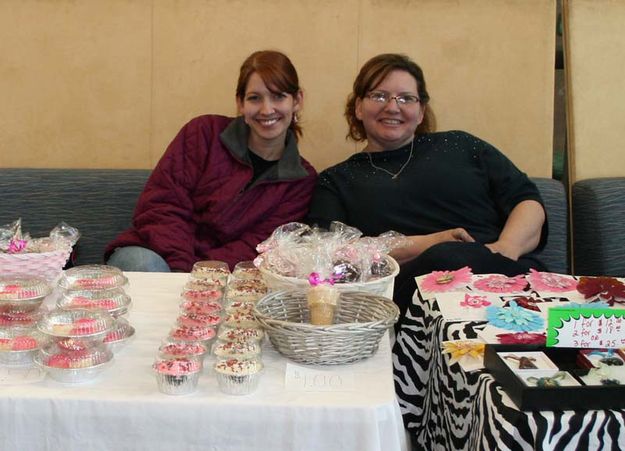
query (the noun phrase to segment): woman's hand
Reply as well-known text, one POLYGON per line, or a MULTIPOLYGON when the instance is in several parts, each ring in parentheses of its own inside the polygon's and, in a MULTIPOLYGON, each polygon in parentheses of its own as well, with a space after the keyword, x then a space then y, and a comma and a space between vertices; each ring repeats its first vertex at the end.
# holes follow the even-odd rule
POLYGON ((426 235, 415 235, 406 237, 406 245, 391 250, 390 255, 397 260, 400 265, 415 258, 427 249, 432 246, 440 243, 452 241, 463 242, 475 242, 473 238, 464 228, 454 228, 426 235))

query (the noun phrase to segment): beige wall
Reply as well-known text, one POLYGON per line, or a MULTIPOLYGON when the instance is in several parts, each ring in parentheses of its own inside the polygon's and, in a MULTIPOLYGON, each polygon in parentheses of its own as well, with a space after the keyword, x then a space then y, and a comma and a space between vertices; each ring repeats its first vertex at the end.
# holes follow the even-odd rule
POLYGON ((625 65, 625 42, 623 35, 625 28, 625 0, 569 0, 564 3, 565 7, 567 74, 569 97, 569 153, 571 157, 571 181, 597 177, 625 176, 625 76, 623 72, 625 65))
POLYGON ((531 175, 551 176, 555 0, 319 0, 315 1, 259 0, 0 0, 0 167, 152 167, 183 123, 195 115, 206 113, 234 114, 234 87, 240 62, 254 50, 273 47, 287 52, 298 69, 305 92, 303 153, 319 170, 342 160, 357 149, 344 139, 346 128, 342 113, 344 101, 358 68, 370 57, 380 52, 405 52, 424 68, 440 129, 465 129, 493 143, 531 175))

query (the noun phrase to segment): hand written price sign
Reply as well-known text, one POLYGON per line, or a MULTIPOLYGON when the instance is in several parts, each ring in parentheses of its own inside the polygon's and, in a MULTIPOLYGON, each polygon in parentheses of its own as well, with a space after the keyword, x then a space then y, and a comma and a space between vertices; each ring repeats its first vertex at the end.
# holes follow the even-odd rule
POLYGON ((320 370, 291 364, 287 363, 285 378, 285 385, 287 390, 308 391, 314 392, 339 391, 350 391, 354 390, 354 380, 353 373, 344 371, 320 370))
POLYGON ((595 348, 625 348, 625 309, 593 308, 550 308, 548 315, 547 338, 546 346, 558 347, 595 348))

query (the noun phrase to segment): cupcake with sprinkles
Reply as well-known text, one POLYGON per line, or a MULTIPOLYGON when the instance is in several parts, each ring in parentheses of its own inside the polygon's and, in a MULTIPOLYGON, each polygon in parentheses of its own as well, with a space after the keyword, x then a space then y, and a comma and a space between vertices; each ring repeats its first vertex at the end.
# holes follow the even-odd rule
POLYGON ((225 341, 253 341, 260 342, 264 336, 264 332, 261 328, 257 327, 236 327, 222 326, 219 331, 218 338, 225 341))
POLYGON ((258 358, 261 353, 261 348, 257 341, 224 341, 218 340, 213 347, 213 354, 217 357, 223 359, 235 358, 240 359, 249 359, 258 358))
POLYGON ((170 331, 169 338, 175 341, 190 342, 199 342, 207 346, 209 346, 211 342, 217 334, 214 328, 197 326, 178 326, 170 331))
POLYGON ((224 393, 232 395, 246 395, 255 391, 258 386, 263 365, 258 359, 246 359, 230 358, 228 359, 221 359, 216 362, 214 368, 220 390, 224 393))
POLYGON ((181 311, 185 313, 204 314, 216 314, 222 310, 222 306, 219 302, 211 301, 185 300, 180 305, 181 311))
POLYGON ((170 359, 158 359, 153 365, 156 376, 158 387, 161 392, 170 395, 182 395, 191 393, 196 390, 201 368, 198 362, 194 359, 181 357, 170 359))
POLYGON ((180 326, 203 327, 213 327, 218 326, 222 319, 219 313, 208 314, 192 313, 184 313, 179 316, 176 323, 180 326))

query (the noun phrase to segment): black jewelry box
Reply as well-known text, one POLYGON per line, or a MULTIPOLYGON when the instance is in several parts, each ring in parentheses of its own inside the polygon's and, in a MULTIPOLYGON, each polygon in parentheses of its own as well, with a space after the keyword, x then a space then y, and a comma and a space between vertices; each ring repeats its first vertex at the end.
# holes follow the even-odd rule
POLYGON ((589 369, 580 366, 578 357, 580 349, 574 348, 565 348, 547 347, 535 345, 497 345, 487 344, 485 348, 484 365, 503 388, 520 410, 594 410, 625 409, 625 385, 584 385, 579 376, 588 375, 589 369), (527 385, 503 359, 498 352, 520 352, 538 351, 543 353, 554 363, 558 366, 559 370, 567 372, 580 382, 579 386, 540 387, 527 385))

